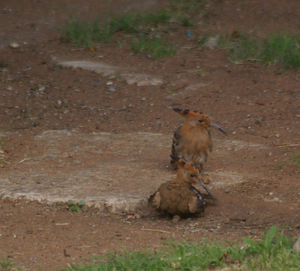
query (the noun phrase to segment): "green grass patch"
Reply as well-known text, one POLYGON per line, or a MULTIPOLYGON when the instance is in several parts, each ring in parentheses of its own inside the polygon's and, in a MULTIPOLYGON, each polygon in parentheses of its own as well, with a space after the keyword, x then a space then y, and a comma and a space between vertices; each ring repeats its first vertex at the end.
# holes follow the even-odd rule
POLYGON ((118 15, 107 17, 105 21, 98 19, 91 21, 84 20, 79 17, 73 17, 64 24, 62 31, 62 40, 71 43, 76 46, 87 47, 94 47, 97 42, 107 42, 112 40, 116 33, 127 34, 120 36, 127 39, 129 34, 129 42, 133 51, 143 53, 150 55, 155 59, 160 57, 172 55, 176 53, 175 49, 171 45, 167 45, 165 40, 163 42, 163 37, 169 33, 171 28, 176 29, 176 26, 184 26, 186 27, 195 25, 194 19, 200 12, 203 7, 203 0, 172 0, 166 7, 154 11, 134 12, 128 12, 118 15), (159 35, 161 38, 152 38, 159 35))
MULTIPOLYGON (((221 37, 219 40, 218 46, 227 50, 233 61, 242 61, 246 60, 251 61, 260 61, 267 65, 272 64, 278 64, 285 68, 290 69, 294 69, 296 70, 300 68, 300 38, 292 35, 282 34, 277 34, 271 35, 264 39, 260 39, 256 37, 239 33, 239 35, 233 39, 232 37, 221 37)), ((200 36, 198 44, 203 47, 204 43, 200 41, 204 39, 200 36)))
POLYGON ((272 226, 266 233, 261 240, 255 241, 249 238, 244 238, 242 247, 236 244, 226 245, 216 242, 188 243, 184 242, 178 243, 171 243, 168 251, 148 252, 127 252, 120 254, 111 254, 106 259, 98 258, 97 261, 89 265, 73 265, 64 270, 73 271, 86 271, 141 270, 198 270, 210 270, 215 268, 228 266, 233 269, 238 270, 279 270, 294 271, 299 270, 300 258, 300 253, 292 250, 293 240, 282 232, 278 231, 276 226, 272 226))
POLYGON ((70 200, 67 202, 68 206, 68 210, 70 210, 72 212, 81 212, 84 206, 85 206, 85 202, 83 201, 76 202, 72 200, 70 200))
POLYGON ((134 53, 141 53, 146 55, 151 58, 157 59, 162 57, 174 55, 176 54, 176 51, 174 47, 166 42, 162 37, 156 37, 152 38, 144 37, 140 37, 140 38, 132 40, 131 44, 131 48, 134 53))
POLYGON ((9 271, 16 270, 15 267, 14 263, 7 257, 4 257, 0 259, 0 270, 3 271, 9 271))
POLYGON ((286 68, 300 69, 300 39, 292 35, 273 35, 264 40, 261 52, 261 58, 265 64, 270 64, 268 63, 274 64, 278 63, 282 65, 286 68))
POLYGON ((105 42, 110 40, 112 36, 112 33, 108 24, 107 23, 100 27, 99 21, 95 20, 94 22, 90 22, 83 20, 78 17, 73 17, 68 21, 66 22, 63 28, 62 40, 66 42, 70 42, 77 46, 91 47, 94 43, 99 42, 105 42))

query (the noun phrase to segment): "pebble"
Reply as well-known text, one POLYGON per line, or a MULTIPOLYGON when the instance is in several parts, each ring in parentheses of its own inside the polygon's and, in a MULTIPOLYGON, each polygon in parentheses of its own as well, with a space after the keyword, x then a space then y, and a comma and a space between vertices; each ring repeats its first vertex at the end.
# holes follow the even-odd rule
POLYGON ((229 193, 231 191, 230 187, 226 187, 224 190, 225 193, 229 193))
POLYGON ((44 86, 39 86, 38 90, 40 91, 44 91, 46 87, 44 86))
POLYGON ((108 91, 113 92, 117 91, 116 90, 116 88, 114 87, 110 87, 109 86, 108 91))
POLYGON ((205 42, 206 43, 202 46, 210 49, 214 49, 217 48, 218 44, 218 41, 219 37, 217 36, 213 36, 215 37, 211 37, 205 42))
POLYGON ((20 46, 17 42, 14 42, 10 43, 9 47, 13 49, 16 49, 20 47, 20 46))
POLYGON ((299 236, 293 247, 294 250, 298 252, 300 251, 300 236, 299 236))
POLYGON ((108 81, 106 84, 107 86, 108 84, 108 86, 113 84, 113 82, 112 81, 108 81))

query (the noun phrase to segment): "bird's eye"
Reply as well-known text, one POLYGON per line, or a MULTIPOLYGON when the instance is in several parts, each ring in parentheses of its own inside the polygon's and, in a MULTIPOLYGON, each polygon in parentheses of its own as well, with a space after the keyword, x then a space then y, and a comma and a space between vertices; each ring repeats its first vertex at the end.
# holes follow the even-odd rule
POLYGON ((192 178, 196 176, 195 174, 190 174, 190 178, 191 176, 192 178))
POLYGON ((201 119, 198 121, 201 123, 204 121, 201 119))

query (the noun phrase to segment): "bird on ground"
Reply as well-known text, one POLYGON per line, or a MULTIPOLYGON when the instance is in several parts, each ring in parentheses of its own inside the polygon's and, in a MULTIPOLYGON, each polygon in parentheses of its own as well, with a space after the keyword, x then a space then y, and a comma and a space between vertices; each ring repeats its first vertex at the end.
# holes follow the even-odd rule
POLYGON ((186 217, 189 216, 203 213, 207 203, 207 200, 211 199, 214 200, 214 198, 208 188, 204 183, 201 178, 199 170, 194 167, 189 163, 182 159, 177 160, 177 168, 178 168, 176 177, 172 180, 162 184, 161 185, 156 192, 151 195, 149 199, 149 203, 156 209, 160 212, 164 214, 168 214, 174 216, 186 217), (199 184, 206 190, 207 194, 199 191, 194 185, 199 184))
POLYGON ((189 162, 201 172, 202 172, 204 163, 207 161, 208 154, 212 151, 212 140, 209 128, 214 127, 226 135, 228 134, 221 126, 214 122, 213 122, 205 115, 202 112, 194 111, 187 109, 174 108, 173 110, 178 113, 185 118, 185 122, 182 126, 178 127, 174 133, 171 151, 171 165, 173 169, 177 169, 177 161, 181 158, 189 162))

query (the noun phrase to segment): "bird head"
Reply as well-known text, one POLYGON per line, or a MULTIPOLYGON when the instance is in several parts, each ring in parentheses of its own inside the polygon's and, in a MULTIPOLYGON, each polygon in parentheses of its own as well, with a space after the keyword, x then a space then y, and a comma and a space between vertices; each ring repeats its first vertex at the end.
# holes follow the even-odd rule
POLYGON ((214 199, 214 198, 208 187, 206 186, 201 177, 199 170, 194 167, 188 162, 183 159, 179 159, 177 162, 177 168, 178 166, 177 174, 177 178, 184 181, 186 183, 187 183, 191 185, 195 184, 199 184, 205 189, 208 194, 210 198, 214 199))
POLYGON ((205 115, 201 112, 191 110, 187 109, 173 108, 174 111, 178 113, 185 118, 186 122, 188 122, 191 126, 196 127, 201 127, 205 129, 206 129, 211 126, 216 128, 220 131, 226 135, 227 135, 227 133, 220 125, 216 123, 211 121, 210 118, 205 115))
POLYGON ((200 179, 200 174, 199 170, 194 167, 188 162, 183 159, 179 159, 177 162, 177 166, 178 168, 177 172, 177 176, 185 182, 190 184, 194 184, 198 183, 199 177, 200 179))

